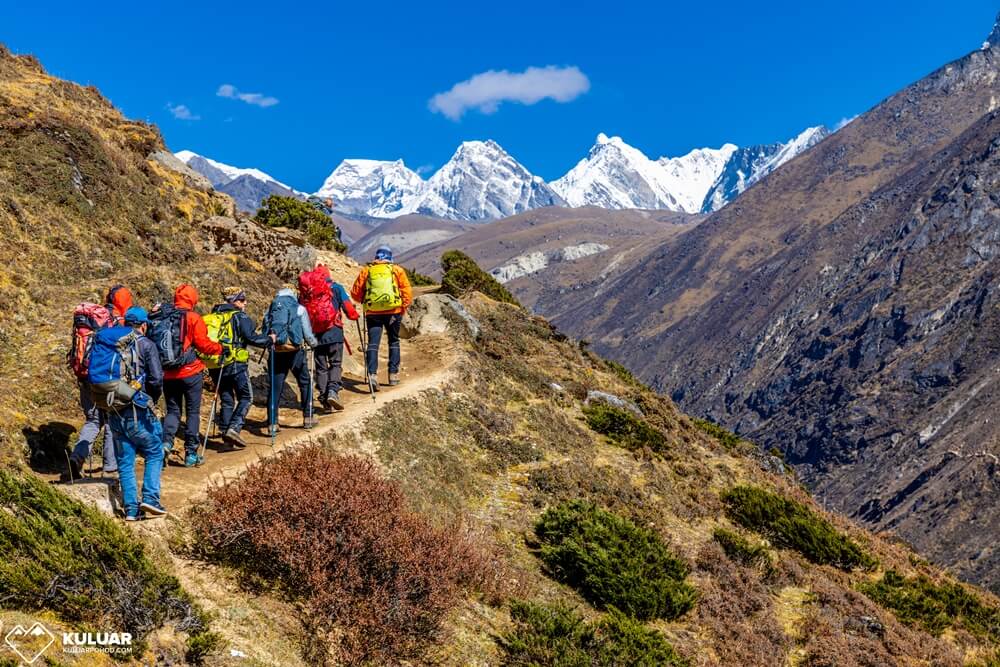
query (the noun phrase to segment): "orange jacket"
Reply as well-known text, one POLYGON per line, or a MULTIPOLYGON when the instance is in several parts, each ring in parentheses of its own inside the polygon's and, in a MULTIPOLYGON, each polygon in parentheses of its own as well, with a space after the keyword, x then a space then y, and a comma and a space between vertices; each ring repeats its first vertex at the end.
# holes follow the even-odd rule
MULTIPOLYGON (((393 263, 392 270, 394 279, 399 289, 402 302, 401 307, 383 311, 365 311, 373 314, 403 314, 411 304, 413 299, 411 286, 404 268, 393 263)), ((364 304, 364 300, 368 275, 368 267, 364 266, 361 270, 351 289, 351 296, 355 302, 364 304)), ((389 263, 383 260, 377 260, 372 263, 389 263)))
MULTIPOLYGON (((186 329, 183 347, 186 351, 193 345, 196 350, 205 354, 214 355, 223 353, 222 344, 211 340, 208 336, 206 325, 202 317, 192 309, 197 305, 199 297, 197 290, 192 285, 182 284, 176 290, 174 296, 174 306, 179 309, 186 310, 186 329)), ((164 370, 164 380, 170 380, 187 378, 202 372, 205 368, 203 362, 196 357, 193 361, 178 369, 164 370)))
POLYGON ((113 320, 117 324, 123 324, 125 312, 134 305, 133 297, 130 291, 125 287, 117 284, 113 289, 114 293, 108 304, 113 320))

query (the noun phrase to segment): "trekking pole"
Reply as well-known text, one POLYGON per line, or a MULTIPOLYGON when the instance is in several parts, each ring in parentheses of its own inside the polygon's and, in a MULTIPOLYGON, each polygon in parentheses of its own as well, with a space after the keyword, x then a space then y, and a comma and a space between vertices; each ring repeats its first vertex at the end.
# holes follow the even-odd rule
MULTIPOLYGON (((374 389, 371 380, 371 376, 368 369, 367 352, 368 354, 366 338, 363 332, 366 328, 366 321, 365 324, 365 328, 363 328, 360 320, 355 320, 358 330, 359 338, 364 358, 363 362, 365 370, 365 377, 373 403, 375 400, 374 389)), ((365 317, 363 313, 361 317, 365 317)))
POLYGON ((309 385, 308 408, 308 417, 311 422, 313 418, 314 381, 314 367, 315 361, 313 348, 309 348, 307 352, 307 369, 309 373, 309 385))
POLYGON ((269 349, 269 392, 268 415, 270 441, 270 445, 273 456, 274 452, 276 435, 275 430, 275 425, 277 421, 277 413, 278 407, 276 402, 274 393, 275 389, 274 384, 274 366, 275 360, 274 343, 272 340, 272 344, 269 349))
POLYGON ((216 407, 220 389, 222 377, 226 364, 224 361, 221 367, 220 366, 218 377, 215 383, 215 389, 211 405, 210 416, 210 421, 207 426, 203 442, 199 452, 199 456, 203 456, 206 449, 210 433, 214 425, 216 412, 216 407))

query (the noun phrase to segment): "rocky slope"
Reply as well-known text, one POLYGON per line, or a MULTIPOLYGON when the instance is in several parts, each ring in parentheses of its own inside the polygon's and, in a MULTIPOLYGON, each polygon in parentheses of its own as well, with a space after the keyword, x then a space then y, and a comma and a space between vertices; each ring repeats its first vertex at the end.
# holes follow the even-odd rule
POLYGON ((991 194, 997 121, 991 114, 1000 93, 1000 52, 990 44, 904 89, 777 171, 695 229, 652 253, 645 271, 614 281, 603 303, 559 315, 556 322, 625 362, 690 410, 713 417, 787 453, 826 504, 883 528, 889 528, 973 580, 1000 587, 1000 557, 995 546, 998 532, 996 446, 990 377, 998 361, 991 339, 997 311, 991 302, 995 224, 991 194))

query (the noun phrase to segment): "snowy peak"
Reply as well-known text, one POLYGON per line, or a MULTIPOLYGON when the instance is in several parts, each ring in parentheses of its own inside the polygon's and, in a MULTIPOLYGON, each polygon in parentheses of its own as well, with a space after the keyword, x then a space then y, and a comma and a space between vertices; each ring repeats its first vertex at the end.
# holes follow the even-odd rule
POLYGON ((737 149, 729 158, 719 176, 704 195, 701 210, 706 213, 718 210, 734 199, 747 189, 790 160, 821 141, 831 133, 824 125, 808 128, 787 142, 752 146, 737 149))
POLYGON ((736 147, 729 144, 720 149, 698 149, 682 157, 653 161, 617 136, 609 137, 601 132, 585 158, 564 176, 552 183, 552 187, 572 206, 594 205, 606 208, 639 208, 694 212, 698 212, 705 193, 719 174, 725 161, 736 147))
POLYGON ((264 172, 253 168, 240 168, 225 164, 200 155, 189 150, 183 150, 173 154, 179 159, 195 170, 204 175, 212 182, 214 187, 218 187, 246 175, 261 181, 274 183, 288 190, 293 189, 264 172))
POLYGON ((239 210, 251 213, 256 212, 262 200, 271 194, 286 196, 301 197, 302 194, 264 172, 253 168, 239 168, 205 157, 189 150, 182 150, 173 154, 191 168, 206 177, 217 191, 230 195, 234 200, 239 210))
POLYGON ((317 193, 321 197, 329 197, 334 200, 336 210, 346 213, 376 217, 394 217, 401 214, 407 206, 423 192, 424 181, 417 173, 406 167, 402 160, 384 161, 361 159, 346 159, 341 162, 327 178, 317 193))
POLYGON ((505 217, 538 207, 564 204, 563 200, 540 178, 535 176, 494 141, 463 141, 449 161, 426 182, 423 194, 404 211, 458 220, 489 220, 505 217))

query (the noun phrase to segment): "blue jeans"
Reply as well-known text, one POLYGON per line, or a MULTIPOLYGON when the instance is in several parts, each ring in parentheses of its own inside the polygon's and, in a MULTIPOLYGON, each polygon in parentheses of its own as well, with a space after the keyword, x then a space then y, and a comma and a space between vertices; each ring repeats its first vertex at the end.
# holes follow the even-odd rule
POLYGON ((80 383, 80 404, 86 420, 79 431, 78 440, 73 449, 72 458, 82 465, 90 456, 93 445, 102 427, 104 428, 103 447, 103 472, 108 473, 114 472, 117 468, 111 430, 107 423, 107 419, 94 403, 88 385, 80 383))
POLYGON ((366 316, 366 322, 368 338, 368 346, 366 352, 366 360, 368 373, 373 376, 377 374, 378 366, 378 352, 382 337, 383 329, 387 332, 388 340, 388 357, 389 373, 398 373, 401 361, 400 346, 400 330, 402 319, 402 314, 372 314, 366 316))
POLYGON ((160 422, 149 409, 130 407, 109 415, 109 424, 114 434, 114 442, 119 468, 119 479, 122 491, 124 508, 127 516, 139 514, 139 504, 135 469, 136 455, 143 456, 145 463, 142 491, 142 502, 159 505, 160 479, 164 457, 162 428, 160 422))

